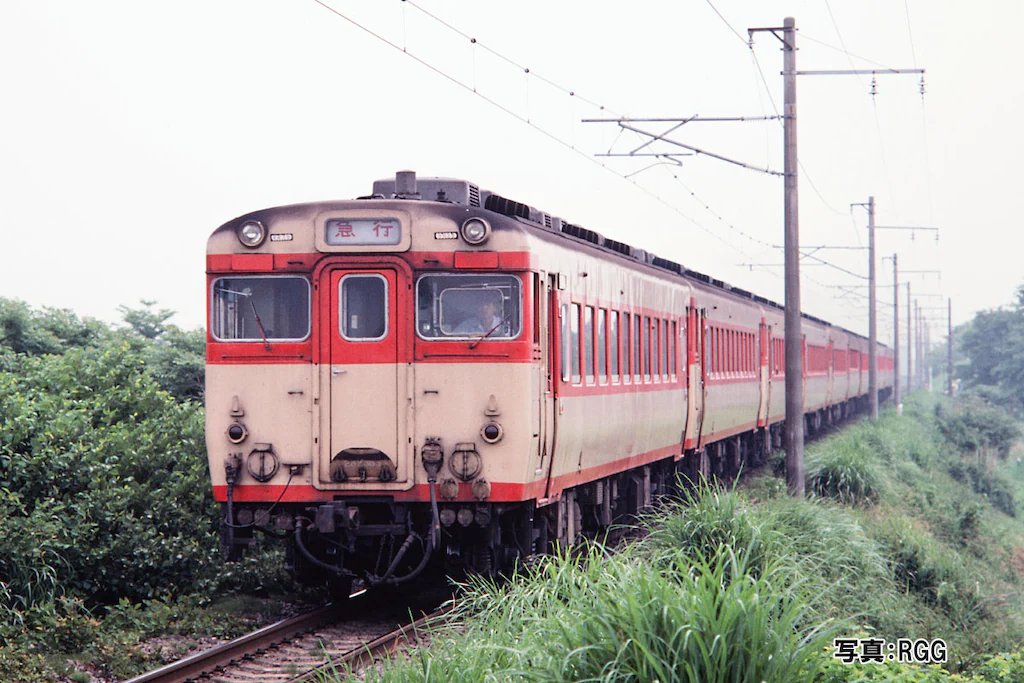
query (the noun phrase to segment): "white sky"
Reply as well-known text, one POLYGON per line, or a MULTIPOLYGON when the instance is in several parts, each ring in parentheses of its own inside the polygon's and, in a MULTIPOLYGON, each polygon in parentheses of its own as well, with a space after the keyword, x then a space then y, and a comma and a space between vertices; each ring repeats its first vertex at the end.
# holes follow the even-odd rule
MULTIPOLYGON (((747 27, 780 26, 785 15, 796 18, 799 70, 852 69, 850 57, 827 44, 893 68, 927 68, 924 105, 916 75, 879 76, 875 100, 869 94, 871 77, 799 77, 798 88, 801 241, 805 244, 867 245, 866 211, 848 205, 876 196, 878 225, 937 226, 942 235, 878 232, 879 255, 898 252, 901 269, 941 269, 942 279, 914 276, 914 292, 952 295, 955 324, 979 310, 1008 303, 1024 277, 1019 199, 1024 151, 1024 83, 1017 73, 1024 4, 1013 0, 977 0, 968 12, 949 0, 716 0, 739 39, 706 1, 584 2, 457 0, 324 0, 338 10, 580 150, 575 152, 347 22, 312 0, 182 0, 178 2, 6 0, 0 32, 0 233, 0 295, 115 321, 118 305, 152 299, 179 312, 174 321, 187 328, 204 324, 204 247, 209 232, 233 216, 270 205, 367 195, 373 181, 402 169, 472 180, 481 186, 782 302, 782 268, 752 270, 743 263, 781 263, 781 253, 761 243, 782 244, 782 180, 703 157, 642 171, 633 180, 665 203, 617 176, 639 170, 652 160, 595 159, 594 153, 626 150, 640 143, 611 124, 581 124, 578 119, 609 114, 587 107, 584 98, 628 116, 763 116, 782 106, 782 55, 775 37, 757 34, 754 49, 764 81, 744 43, 747 27), (476 47, 419 11, 419 6, 479 40, 476 47), (530 76, 486 52, 487 47, 532 70, 530 76), (576 92, 575 99, 537 79, 538 75, 576 92)), ((782 170, 782 132, 778 122, 688 124, 673 139, 753 164, 782 170)), ((867 282, 826 267, 805 267, 803 285, 804 310, 866 333, 867 302, 822 285, 863 285, 867 282)), ((865 252, 833 251, 818 254, 854 272, 867 273, 865 252)), ((892 289, 880 287, 880 339, 890 340, 892 289)), ((891 263, 881 262, 880 284, 891 285, 891 263)), ((944 314, 934 311, 936 342, 944 333, 944 314)), ((854 57, 856 69, 875 66, 854 57)))

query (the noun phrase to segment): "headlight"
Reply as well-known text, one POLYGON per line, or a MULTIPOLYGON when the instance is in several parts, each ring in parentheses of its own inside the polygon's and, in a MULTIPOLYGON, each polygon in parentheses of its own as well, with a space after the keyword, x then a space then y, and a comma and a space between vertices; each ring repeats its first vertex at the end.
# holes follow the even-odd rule
POLYGON ((266 236, 266 232, 264 227, 259 221, 247 221, 241 225, 238 231, 239 240, 246 246, 251 248, 258 247, 264 240, 266 236))
POLYGON ((491 229, 489 225, 485 220, 478 218, 470 218, 463 223, 461 230, 461 234, 464 240, 470 244, 477 245, 483 243, 489 236, 491 229))

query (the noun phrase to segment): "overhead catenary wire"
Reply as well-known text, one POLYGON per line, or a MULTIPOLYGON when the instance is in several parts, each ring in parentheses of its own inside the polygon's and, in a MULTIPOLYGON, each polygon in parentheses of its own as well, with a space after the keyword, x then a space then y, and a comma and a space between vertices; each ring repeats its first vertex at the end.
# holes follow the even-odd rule
MULTIPOLYGON (((711 230, 658 194, 640 184, 633 178, 628 177, 580 150, 573 145, 497 101, 410 51, 353 19, 323 0, 313 0, 314 2, 365 33, 407 56, 447 80, 468 91, 512 117, 529 126, 553 141, 584 158, 608 172, 630 183, 635 187, 678 215, 691 224, 744 256, 749 257, 749 254, 711 230)), ((604 111, 612 111, 601 105, 593 105, 604 111)), ((573 91, 566 91, 572 97, 577 97, 573 91)), ((519 68, 517 62, 505 60, 519 68)), ((535 72, 530 71, 529 76, 538 77, 535 72)), ((480 42, 473 39, 476 45, 483 47, 480 42)), ((591 105, 591 100, 579 98, 591 105)), ((456 30, 461 35, 469 35, 464 33, 456 30)), ((431 14, 427 13, 429 17, 436 18, 431 14)), ((401 0, 404 4, 409 0, 401 0)), ((501 54, 490 50, 497 55, 501 54)))
MULTIPOLYGON (((718 231, 712 230, 655 191, 637 182, 635 176, 644 170, 621 173, 582 151, 555 133, 531 121, 529 113, 529 81, 535 78, 568 96, 574 109, 576 103, 614 114, 612 110, 590 98, 586 98, 482 43, 474 37, 416 3, 409 0, 400 0, 403 4, 442 25, 470 44, 474 60, 472 83, 470 84, 438 67, 423 56, 410 52, 407 45, 400 46, 380 33, 369 28, 328 4, 328 0, 314 0, 321 6, 377 40, 401 52, 436 74, 474 94, 506 114, 533 128, 551 140, 582 156, 592 163, 624 180, 667 208, 685 221, 742 255, 750 256, 745 250, 728 240, 718 231), (526 83, 527 111, 525 115, 487 95, 478 88, 475 55, 477 49, 486 51, 524 74, 526 83)), ((751 42, 743 41, 742 37, 709 0, 708 4, 719 18, 740 41, 750 50, 752 61, 776 116, 758 117, 766 120, 775 119, 782 123, 777 106, 751 42)), ((763 246, 767 243, 729 221, 680 181, 678 175, 670 172, 673 177, 703 209, 711 214, 717 222, 744 239, 763 246)), ((822 195, 802 163, 799 168, 822 203, 835 213, 839 213, 822 195)), ((851 275, 861 277, 850 271, 818 257, 813 257, 816 261, 851 275)), ((404 44, 406 28, 403 8, 402 30, 404 44)), ((672 164, 662 162, 657 164, 666 168, 672 164)), ((702 150, 694 149, 699 153, 706 153, 702 150)), ((761 98, 759 87, 756 94, 761 98)))

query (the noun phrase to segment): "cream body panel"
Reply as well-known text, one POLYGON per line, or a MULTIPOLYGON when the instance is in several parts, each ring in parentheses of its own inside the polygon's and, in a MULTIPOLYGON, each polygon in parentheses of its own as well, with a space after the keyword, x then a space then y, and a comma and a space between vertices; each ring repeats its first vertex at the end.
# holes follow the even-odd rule
MULTIPOLYGON (((258 443, 270 443, 282 463, 311 464, 313 451, 311 426, 313 401, 311 364, 260 364, 236 365, 206 364, 206 409, 205 413, 208 455, 213 486, 226 485, 224 463, 228 454, 239 453, 244 460, 258 443), (247 428, 249 436, 240 444, 231 444, 226 435, 227 428, 237 420, 247 428), (235 395, 245 415, 235 418, 231 413, 235 395)), ((311 468, 307 466, 291 480, 292 485, 311 483, 311 468)), ((282 466, 268 485, 284 485, 289 477, 288 468, 282 466)), ((245 471, 244 465, 238 484, 258 483, 245 471)))
MULTIPOLYGON (((449 467, 452 453, 457 443, 473 443, 481 457, 483 468, 479 477, 491 482, 526 484, 545 477, 537 471, 540 464, 534 434, 537 420, 533 414, 538 405, 531 389, 534 365, 526 363, 495 363, 461 362, 457 356, 449 363, 420 363, 416 365, 416 388, 413 403, 414 425, 413 443, 418 451, 428 437, 441 438, 445 456, 439 479, 455 478, 449 467), (503 437, 496 444, 488 444, 481 436, 482 427, 493 420, 503 429, 503 437), (493 396, 498 415, 490 416, 486 412, 493 396)), ((426 481, 426 473, 417 457, 415 464, 418 481, 426 481)), ((488 342, 483 342, 477 349, 483 350, 488 342)))
POLYGON ((752 429, 756 425, 758 405, 760 400, 760 382, 754 377, 748 377, 741 383, 709 384, 705 408, 706 412, 703 432, 707 438, 717 433, 733 431, 741 426, 747 425, 752 429))
POLYGON ((558 435, 552 472, 553 478, 609 463, 653 450, 675 446, 680 454, 686 409, 682 388, 674 387, 659 391, 566 397, 559 398, 558 435))

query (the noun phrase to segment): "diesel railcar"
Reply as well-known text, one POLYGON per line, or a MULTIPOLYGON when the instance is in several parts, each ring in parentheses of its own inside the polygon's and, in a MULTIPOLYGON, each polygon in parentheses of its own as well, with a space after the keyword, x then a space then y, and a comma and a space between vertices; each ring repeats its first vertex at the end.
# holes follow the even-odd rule
MULTIPOLYGON (((781 442, 785 401, 782 307, 763 298, 461 180, 398 173, 358 199, 293 205, 252 212, 221 225, 208 241, 207 441, 214 498, 223 504, 222 539, 228 558, 237 558, 259 530, 287 540, 290 567, 300 579, 345 588, 356 578, 368 585, 397 585, 429 570, 495 572, 526 556, 606 527, 619 515, 644 508, 681 473, 692 477, 734 474, 744 462, 756 463, 781 442)), ((867 339, 806 315, 803 322, 805 420, 811 430, 867 405, 867 339)), ((883 401, 893 385, 892 353, 879 346, 879 389, 883 401)))

